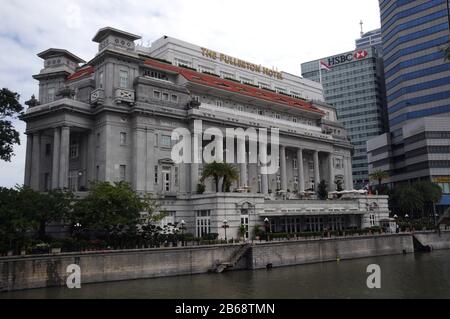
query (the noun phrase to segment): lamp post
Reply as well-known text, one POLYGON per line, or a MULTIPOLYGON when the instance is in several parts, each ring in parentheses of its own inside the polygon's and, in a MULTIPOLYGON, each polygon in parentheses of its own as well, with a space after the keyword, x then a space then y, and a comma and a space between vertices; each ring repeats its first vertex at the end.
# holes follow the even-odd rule
POLYGON ((268 236, 270 235, 268 235, 270 231, 270 222, 268 218, 265 218, 264 221, 265 225, 266 241, 268 241, 268 236))
POLYGON ((183 219, 180 223, 181 227, 180 227, 182 234, 182 246, 186 246, 185 245, 184 230, 186 229, 185 227, 186 223, 183 219))
POLYGON ((227 228, 229 228, 228 222, 229 221, 225 220, 224 219, 222 228, 224 228, 225 234, 225 240, 228 244, 227 235, 227 228))
POLYGON ((396 227, 395 225, 396 229, 396 233, 399 233, 398 217, 398 216, 396 213, 393 217, 395 219, 396 227))

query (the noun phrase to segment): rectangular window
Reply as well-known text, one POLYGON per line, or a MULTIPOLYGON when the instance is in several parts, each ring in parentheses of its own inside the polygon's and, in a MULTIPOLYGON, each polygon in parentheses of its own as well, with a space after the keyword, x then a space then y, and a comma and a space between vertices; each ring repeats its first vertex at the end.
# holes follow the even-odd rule
POLYGON ((73 170, 69 172, 69 190, 73 192, 74 192, 78 191, 78 181, 79 175, 77 170, 73 170))
POLYGON ((201 211, 197 211, 196 216, 197 214, 196 221, 196 236, 197 238, 201 238, 205 236, 206 235, 211 233, 211 211, 207 210, 203 210, 201 211))
POLYGON ((287 93, 287 90, 284 88, 276 87, 275 89, 277 93, 287 93))
POLYGON ((164 147, 171 147, 171 136, 167 135, 162 135, 161 138, 161 146, 164 147))
POLYGON ((176 58, 175 61, 175 65, 180 66, 185 66, 193 68, 192 67, 192 62, 189 61, 176 58))
POLYGON ((121 70, 120 73, 120 88, 128 89, 127 88, 129 87, 129 76, 128 71, 125 71, 121 70))
POLYGON ((176 95, 171 95, 171 100, 173 103, 177 103, 178 101, 178 96, 176 95))
POLYGON ((234 79, 235 79, 235 75, 233 73, 225 72, 226 71, 221 71, 221 77, 225 79, 225 78, 234 79))
POLYGON ((179 186, 179 168, 177 167, 175 167, 175 185, 178 186, 179 186))
POLYGON ((159 177, 159 171, 158 173, 159 167, 157 166, 155 166, 155 170, 154 179, 155 184, 158 184, 159 183, 159 179, 158 175, 159 177))
POLYGON ((55 88, 48 88, 47 100, 49 103, 54 101, 55 99, 55 92, 56 92, 55 88))
POLYGON ((51 154, 51 144, 46 144, 45 148, 45 152, 46 156, 50 156, 51 154))
POLYGON ((120 145, 126 145, 127 143, 127 134, 123 132, 121 132, 120 135, 120 145))
POLYGON ((216 106, 221 107, 222 107, 223 104, 221 100, 216 100, 216 106))
POLYGON ((240 77, 241 82, 245 84, 254 84, 254 81, 252 79, 243 77, 240 77))
POLYGON ((169 101, 169 94, 167 93, 163 93, 162 96, 163 101, 169 101))
POLYGON ((77 158, 79 155, 79 145, 77 141, 73 141, 70 146, 70 158, 77 158))
POLYGON ((299 168, 298 167, 298 162, 296 158, 294 158, 293 163, 294 170, 295 169, 299 168))
POLYGON ((120 165, 119 172, 119 181, 121 182, 125 182, 126 180, 126 165, 120 165))
POLYGON ((155 99, 161 99, 161 92, 157 91, 154 91, 154 95, 153 93, 155 99))
POLYGON ((264 83, 263 82, 259 82, 258 84, 260 88, 262 88, 271 89, 271 88, 270 84, 264 83))
POLYGON ((99 82, 98 84, 100 89, 103 89, 103 86, 104 74, 102 70, 99 74, 99 82))
POLYGON ((96 146, 96 148, 100 148, 100 140, 101 134, 99 133, 97 133, 96 146))

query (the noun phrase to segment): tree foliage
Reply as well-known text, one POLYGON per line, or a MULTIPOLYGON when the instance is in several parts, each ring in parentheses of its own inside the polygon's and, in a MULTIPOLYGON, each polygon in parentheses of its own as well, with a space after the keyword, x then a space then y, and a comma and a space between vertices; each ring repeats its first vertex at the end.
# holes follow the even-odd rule
POLYGON ((380 191, 381 187, 382 181, 389 178, 390 176, 388 172, 386 171, 381 170, 377 170, 370 174, 369 178, 373 181, 377 181, 378 183, 378 188, 380 191))
POLYGON ((328 192, 327 188, 328 188, 327 184, 325 180, 323 180, 319 183, 318 188, 318 195, 319 199, 324 200, 328 199, 328 192))
POLYGON ((16 118, 23 109, 19 101, 20 96, 16 93, 12 92, 4 87, 0 92, 0 160, 9 162, 14 154, 13 148, 14 144, 20 144, 20 137, 19 132, 14 129, 11 119, 16 118))
POLYGON ((232 183, 238 179, 238 172, 236 168, 232 165, 228 163, 220 163, 214 162, 205 165, 203 171, 201 179, 202 184, 208 178, 212 178, 215 184, 216 192, 217 194, 219 191, 219 183, 223 178, 222 192, 229 192, 231 187, 232 183))
POLYGON ((120 226, 129 226, 136 225, 140 216, 140 213, 143 209, 143 205, 140 199, 129 184, 123 182, 112 184, 105 182, 102 182, 92 185, 89 195, 85 198, 76 203, 73 223, 81 224, 84 229, 95 231, 110 231, 114 228, 120 226))
POLYGON ((432 205, 438 203, 442 197, 442 189, 436 184, 424 181, 415 183, 412 185, 405 185, 397 187, 391 191, 391 200, 392 206, 404 214, 415 215, 419 214, 423 216, 426 213, 432 212, 432 205))

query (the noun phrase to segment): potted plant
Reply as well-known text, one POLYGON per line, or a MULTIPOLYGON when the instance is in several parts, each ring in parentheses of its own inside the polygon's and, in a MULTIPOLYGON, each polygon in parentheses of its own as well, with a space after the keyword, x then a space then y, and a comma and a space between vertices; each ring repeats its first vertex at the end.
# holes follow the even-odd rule
POLYGON ((54 241, 56 242, 52 242, 52 244, 50 246, 50 252, 53 254, 60 254, 62 249, 62 243, 58 241, 54 241))
POLYGON ((247 231, 246 226, 242 225, 241 225, 239 229, 239 233, 242 240, 244 240, 246 232, 247 231))
POLYGON ((49 252, 50 245, 47 243, 42 242, 38 242, 31 250, 32 254, 48 254, 49 252))
POLYGON ((254 229, 255 238, 256 240, 260 240, 261 238, 262 232, 261 227, 260 225, 256 225, 254 229))

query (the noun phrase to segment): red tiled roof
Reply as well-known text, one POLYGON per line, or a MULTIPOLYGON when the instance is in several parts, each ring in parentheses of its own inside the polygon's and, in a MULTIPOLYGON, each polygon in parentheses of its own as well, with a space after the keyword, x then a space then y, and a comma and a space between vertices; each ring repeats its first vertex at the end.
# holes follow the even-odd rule
POLYGON ((85 76, 90 75, 93 73, 94 73, 94 67, 90 66, 85 66, 71 75, 67 78, 67 81, 71 81, 79 79, 85 76))
POLYGON ((273 92, 257 88, 247 85, 213 76, 187 69, 188 68, 179 67, 149 59, 144 62, 147 65, 155 67, 159 69, 171 71, 178 73, 191 82, 212 87, 260 99, 283 104, 319 114, 323 115, 325 113, 309 102, 305 101, 273 92))

